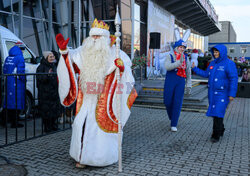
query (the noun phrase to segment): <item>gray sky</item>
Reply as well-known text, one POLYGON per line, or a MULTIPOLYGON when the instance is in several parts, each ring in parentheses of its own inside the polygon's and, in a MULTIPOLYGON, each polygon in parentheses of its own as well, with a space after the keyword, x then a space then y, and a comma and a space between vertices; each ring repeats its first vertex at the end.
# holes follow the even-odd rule
POLYGON ((215 7, 216 13, 219 17, 219 21, 231 21, 234 29, 237 35, 237 42, 250 42, 250 0, 210 0, 211 4, 215 7))

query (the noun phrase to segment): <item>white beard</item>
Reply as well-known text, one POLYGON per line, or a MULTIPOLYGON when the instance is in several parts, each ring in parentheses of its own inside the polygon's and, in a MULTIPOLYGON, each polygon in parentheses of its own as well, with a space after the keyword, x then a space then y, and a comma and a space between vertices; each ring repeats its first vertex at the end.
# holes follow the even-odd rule
MULTIPOLYGON (((100 85, 104 86, 104 80, 106 75, 108 59, 110 59, 110 42, 109 38, 102 36, 100 38, 95 40, 91 37, 86 38, 86 39, 83 43, 82 57, 83 56, 84 56, 82 69, 81 67, 80 72, 80 80, 82 91, 85 93, 89 93, 89 87, 91 87, 87 85, 92 85, 91 88, 94 88, 96 91, 100 85), (95 85, 97 86, 93 86, 93 84, 95 85)), ((100 93, 102 92, 98 92, 96 93, 100 93)))

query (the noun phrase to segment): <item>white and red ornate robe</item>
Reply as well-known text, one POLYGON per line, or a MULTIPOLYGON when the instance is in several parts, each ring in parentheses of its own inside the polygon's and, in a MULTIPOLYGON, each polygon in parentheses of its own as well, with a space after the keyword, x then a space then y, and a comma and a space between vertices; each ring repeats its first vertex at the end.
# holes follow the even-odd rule
POLYGON ((82 60, 85 58, 81 54, 82 45, 78 49, 72 50, 61 51, 62 56, 61 57, 57 68, 59 84, 59 94, 61 103, 66 107, 72 105, 76 100, 76 115, 72 127, 72 135, 70 149, 70 156, 82 164, 92 166, 106 166, 114 163, 118 161, 118 125, 113 122, 117 122, 116 118, 118 113, 117 101, 120 101, 121 107, 121 118, 122 126, 124 126, 130 115, 130 109, 137 95, 133 85, 135 81, 132 75, 130 59, 122 50, 120 54, 124 64, 125 69, 121 74, 121 83, 123 88, 118 89, 117 82, 117 77, 115 74, 116 67, 114 63, 115 57, 115 47, 111 47, 112 55, 108 64, 108 68, 106 72, 103 92, 99 94, 84 94, 79 83, 79 78, 75 75, 80 72, 80 68, 82 68, 82 60), (117 92, 121 92, 121 101, 119 100, 117 92))

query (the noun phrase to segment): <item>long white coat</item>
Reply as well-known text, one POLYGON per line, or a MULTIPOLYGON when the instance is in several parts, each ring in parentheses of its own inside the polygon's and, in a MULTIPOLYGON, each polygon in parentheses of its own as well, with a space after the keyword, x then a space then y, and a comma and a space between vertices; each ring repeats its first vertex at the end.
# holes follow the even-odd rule
MULTIPOLYGON (((117 133, 106 132, 100 128, 96 120, 96 108, 98 99, 98 95, 94 94, 84 94, 83 103, 79 112, 76 116, 72 126, 72 135, 70 147, 70 156, 82 164, 92 166, 106 166, 114 163, 118 161, 118 137, 117 133), (80 141, 83 135, 83 142, 80 141), (84 123, 85 127, 83 128, 84 123)), ((132 90, 134 82, 135 82, 131 71, 131 62, 129 57, 121 50, 121 58, 124 63, 125 69, 121 78, 121 83, 124 86, 122 90, 121 99, 121 118, 122 126, 124 126, 130 114, 130 110, 127 104, 127 101, 132 90)), ((72 82, 70 82, 69 71, 66 66, 65 60, 61 57, 58 66, 59 92, 60 100, 63 105, 64 99, 69 95, 70 85, 72 88, 72 82)), ((71 70, 74 76, 74 82, 77 92, 78 88, 78 83, 74 71, 72 63, 74 63, 79 67, 77 68, 82 68, 82 61, 84 58, 80 51, 82 49, 80 45, 80 47, 74 50, 65 51, 60 53, 63 54, 68 53, 68 56, 71 70)), ((112 52, 112 58, 110 58, 105 76, 106 76, 113 72, 117 68, 114 63, 115 57, 115 48, 114 46, 111 48, 112 52)), ((117 102, 119 99, 116 93, 117 89, 112 100, 110 100, 110 94, 108 100, 108 101, 112 101, 114 115, 117 117, 118 111, 117 102)), ((117 78, 115 77, 112 85, 117 78)))

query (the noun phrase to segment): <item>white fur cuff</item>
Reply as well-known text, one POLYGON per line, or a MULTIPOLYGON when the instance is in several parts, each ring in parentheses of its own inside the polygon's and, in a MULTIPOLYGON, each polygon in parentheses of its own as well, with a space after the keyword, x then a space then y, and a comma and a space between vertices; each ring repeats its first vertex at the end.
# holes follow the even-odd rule
POLYGON ((67 48, 64 50, 59 49, 59 52, 62 54, 67 54, 68 52, 68 48, 67 48))
POLYGON ((108 30, 99 28, 91 28, 90 32, 89 33, 90 36, 95 35, 107 36, 108 38, 110 36, 110 32, 108 30))

